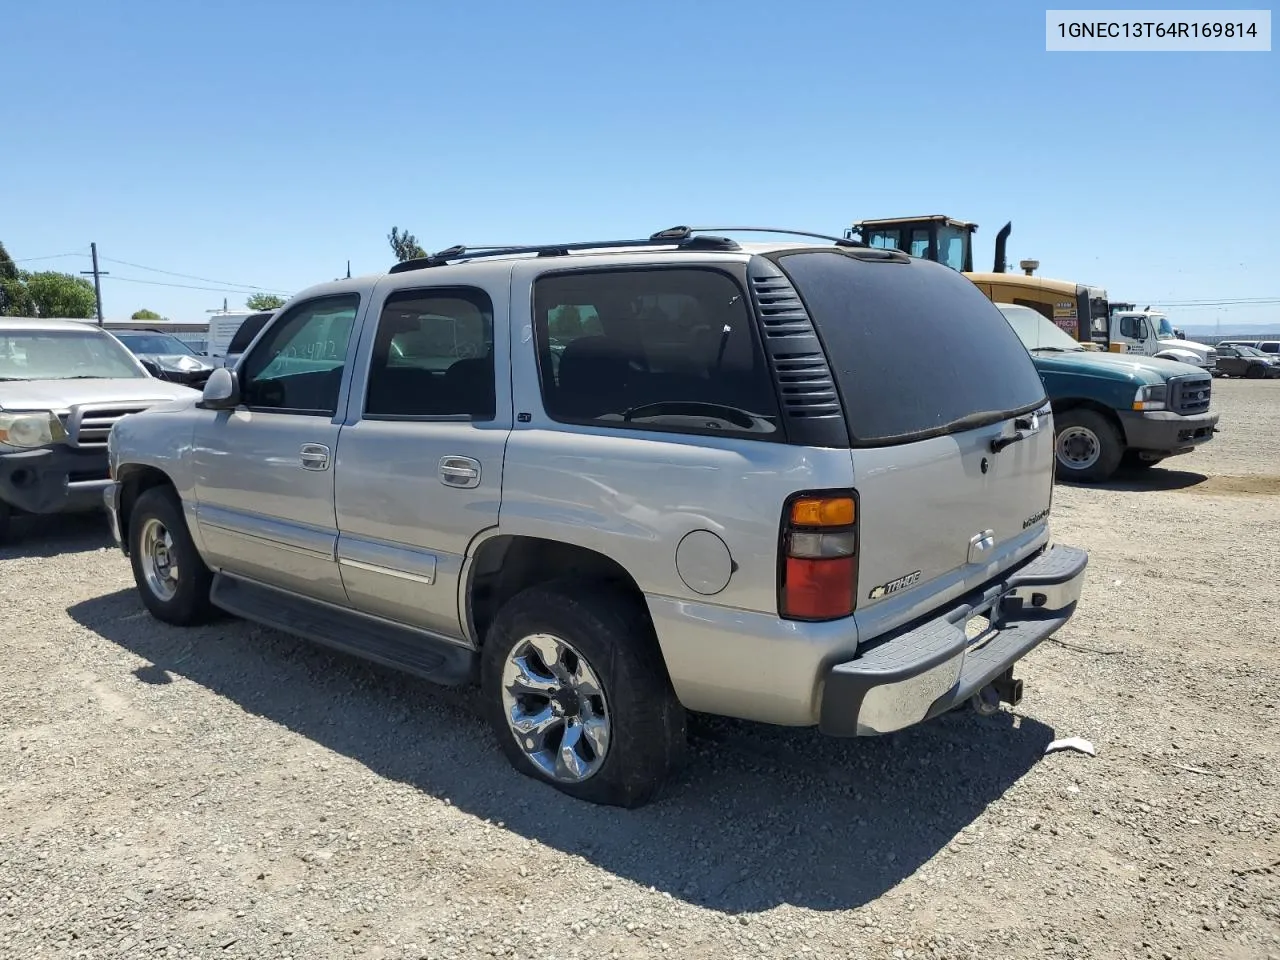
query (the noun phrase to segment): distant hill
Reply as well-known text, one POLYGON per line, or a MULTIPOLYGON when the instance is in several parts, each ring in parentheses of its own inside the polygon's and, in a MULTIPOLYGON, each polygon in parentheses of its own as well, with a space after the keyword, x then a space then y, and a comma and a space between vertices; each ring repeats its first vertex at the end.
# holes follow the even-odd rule
POLYGON ((1280 339, 1280 323, 1261 323, 1254 325, 1240 324, 1230 327, 1224 324, 1220 326, 1199 324, 1190 324, 1181 328, 1191 337, 1216 337, 1236 339, 1280 339))

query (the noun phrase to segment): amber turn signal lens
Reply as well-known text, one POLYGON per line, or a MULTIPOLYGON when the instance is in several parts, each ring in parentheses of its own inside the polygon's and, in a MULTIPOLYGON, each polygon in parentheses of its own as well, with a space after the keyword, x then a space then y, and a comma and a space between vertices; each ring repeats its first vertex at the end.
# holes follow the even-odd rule
POLYGON ((808 498, 795 501, 791 511, 791 523, 797 526, 812 527, 824 527, 845 526, 853 524, 855 520, 854 502, 852 498, 808 498))

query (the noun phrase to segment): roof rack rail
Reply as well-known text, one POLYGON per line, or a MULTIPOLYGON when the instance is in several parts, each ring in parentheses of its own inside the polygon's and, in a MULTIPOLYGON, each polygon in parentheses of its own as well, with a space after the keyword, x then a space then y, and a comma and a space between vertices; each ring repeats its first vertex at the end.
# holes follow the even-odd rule
POLYGON ((840 237, 819 233, 781 228, 746 226, 702 226, 698 227, 676 227, 664 232, 684 231, 695 232, 709 231, 743 233, 765 233, 813 238, 831 241, 840 247, 868 247, 866 243, 847 237, 840 237))
POLYGON ((520 254, 535 254, 540 257, 563 256, 574 250, 631 248, 640 247, 650 247, 664 243, 682 245, 677 240, 631 239, 627 240, 595 241, 551 244, 473 247, 458 245, 428 256, 400 262, 390 268, 389 273, 398 273, 444 265, 458 260, 510 256, 520 254))
POLYGON ((573 251, 597 249, 621 249, 669 245, 688 250, 739 250, 740 246, 731 238, 706 234, 701 231, 774 233, 830 240, 841 247, 864 247, 868 245, 858 241, 821 234, 791 230, 759 227, 701 227, 675 226, 651 234, 649 238, 601 241, 582 241, 562 244, 454 246, 430 255, 395 263, 388 273, 399 273, 440 266, 461 260, 531 254, 541 257, 564 256, 573 251))

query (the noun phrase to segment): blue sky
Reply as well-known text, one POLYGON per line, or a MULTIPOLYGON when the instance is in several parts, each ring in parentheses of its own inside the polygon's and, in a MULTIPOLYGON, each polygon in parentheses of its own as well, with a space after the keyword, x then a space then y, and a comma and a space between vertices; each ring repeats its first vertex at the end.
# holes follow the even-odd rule
MULTIPOLYGON (((1042 274, 1104 285, 1113 299, 1148 301, 1280 296, 1280 54, 1046 53, 1043 4, 692 1, 426 3, 234 0, 198 5, 129 0, 108 4, 15 0, 6 8, 0 160, 0 236, 15 259, 86 250, 95 239, 104 258, 288 293, 341 274, 380 271, 394 261, 385 237, 393 224, 413 231, 425 247, 642 235, 673 224, 750 223, 837 232, 860 218, 938 212, 978 222, 976 265, 988 269, 996 230, 1012 219, 1009 259, 1039 258, 1042 274)), ((114 320, 146 305, 175 319, 192 319, 245 294, 137 284, 122 278, 215 286, 105 261, 105 312, 114 320)), ((1170 311, 1183 323, 1280 321, 1280 303, 1264 307, 1170 311)), ((29 261, 28 268, 88 269, 84 257, 29 261)))

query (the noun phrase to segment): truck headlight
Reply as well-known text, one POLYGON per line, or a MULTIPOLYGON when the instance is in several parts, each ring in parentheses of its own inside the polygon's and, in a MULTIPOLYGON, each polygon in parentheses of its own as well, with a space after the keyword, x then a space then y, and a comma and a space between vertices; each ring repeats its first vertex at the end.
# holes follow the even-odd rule
POLYGON ((54 413, 49 411, 36 411, 32 412, 0 412, 0 444, 5 444, 13 447, 34 448, 48 445, 65 439, 67 435, 62 423, 54 413))
POLYGON ((1166 409, 1167 384, 1143 385, 1137 390, 1133 404, 1133 411, 1153 411, 1166 409))

